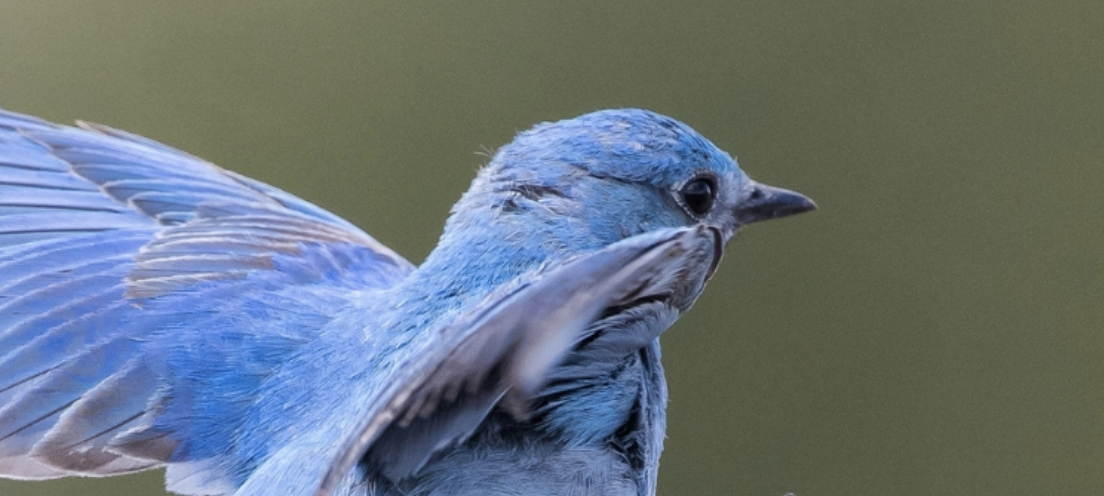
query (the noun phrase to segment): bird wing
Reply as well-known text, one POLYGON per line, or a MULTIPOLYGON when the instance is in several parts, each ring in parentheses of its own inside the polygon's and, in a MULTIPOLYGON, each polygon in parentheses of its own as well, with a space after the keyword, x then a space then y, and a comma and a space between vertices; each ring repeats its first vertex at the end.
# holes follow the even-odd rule
POLYGON ((361 459, 376 467, 387 477, 397 481, 415 472, 435 453, 467 438, 495 405, 523 417, 529 399, 540 389, 552 369, 607 309, 666 298, 687 307, 700 292, 721 258, 721 234, 711 227, 700 225, 637 236, 520 278, 498 290, 448 324, 436 330, 427 345, 394 369, 398 371, 381 392, 369 401, 359 420, 338 439, 314 439, 311 459, 322 463, 313 474, 313 462, 305 461, 299 449, 276 455, 257 470, 236 495, 260 495, 272 487, 288 488, 288 494, 331 495, 361 459), (298 484, 313 477, 320 483, 314 492, 299 492, 298 484))
POLYGON ((396 283, 413 269, 413 265, 349 223, 305 201, 156 142, 103 126, 81 123, 79 128, 55 125, 32 117, 0 111, 0 476, 29 479, 53 478, 71 474, 108 475, 147 469, 181 455, 152 424, 170 401, 204 415, 212 405, 174 388, 173 358, 148 352, 158 342, 190 339, 216 350, 197 365, 239 380, 204 394, 246 394, 280 355, 276 352, 308 338, 322 301, 334 298, 334 288, 384 288, 396 283), (247 339, 264 340, 256 357, 243 357, 232 347, 247 339), (256 323, 270 320, 277 331, 256 323))

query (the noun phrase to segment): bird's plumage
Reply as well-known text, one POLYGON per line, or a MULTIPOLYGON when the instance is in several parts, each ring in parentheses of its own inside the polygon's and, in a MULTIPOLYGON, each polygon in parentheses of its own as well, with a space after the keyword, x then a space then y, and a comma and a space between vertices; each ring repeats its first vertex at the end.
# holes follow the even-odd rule
POLYGON ((642 110, 617 110, 537 126, 500 150, 453 209, 438 248, 417 268, 360 230, 311 203, 150 140, 99 125, 59 126, 15 113, 0 112, 0 476, 25 479, 112 475, 166 466, 168 489, 184 494, 287 495, 653 494, 663 435, 666 394, 657 339, 693 303, 718 264, 724 244, 743 224, 812 209, 807 198, 750 181, 729 156, 679 121, 642 110))

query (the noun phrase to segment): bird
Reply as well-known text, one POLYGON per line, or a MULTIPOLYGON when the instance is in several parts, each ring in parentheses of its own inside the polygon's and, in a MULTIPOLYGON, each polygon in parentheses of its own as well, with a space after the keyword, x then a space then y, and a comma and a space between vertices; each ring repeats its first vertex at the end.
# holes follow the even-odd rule
POLYGON ((60 125, 19 113, 0 111, 0 478, 37 480, 74 476, 101 477, 164 468, 167 491, 184 495, 287 496, 653 495, 665 433, 667 389, 660 357, 659 336, 691 307, 717 269, 727 241, 749 224, 815 210, 815 202, 802 194, 752 181, 732 157, 683 122, 645 109, 611 109, 536 125, 497 150, 451 210, 438 243, 421 265, 415 265, 350 223, 296 196, 152 140, 99 124, 60 125))

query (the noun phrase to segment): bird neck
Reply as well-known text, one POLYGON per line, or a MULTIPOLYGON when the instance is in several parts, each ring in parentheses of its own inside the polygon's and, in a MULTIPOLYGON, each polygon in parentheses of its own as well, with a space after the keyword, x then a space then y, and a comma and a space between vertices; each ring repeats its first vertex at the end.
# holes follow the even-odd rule
POLYGON ((449 219, 437 246, 412 277, 423 288, 435 288, 436 297, 481 298, 494 288, 541 266, 573 255, 600 248, 606 244, 592 235, 588 226, 563 212, 554 213, 533 202, 513 201, 509 193, 475 195, 470 193, 460 201, 449 219))

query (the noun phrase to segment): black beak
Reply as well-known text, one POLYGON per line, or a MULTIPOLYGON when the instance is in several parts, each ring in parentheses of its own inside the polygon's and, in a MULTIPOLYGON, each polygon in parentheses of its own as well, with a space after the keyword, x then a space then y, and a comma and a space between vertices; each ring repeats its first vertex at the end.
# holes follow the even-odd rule
POLYGON ((817 209, 816 204, 808 197, 792 191, 756 183, 752 184, 753 189, 749 196, 736 205, 735 216, 738 224, 742 225, 784 217, 817 209))

